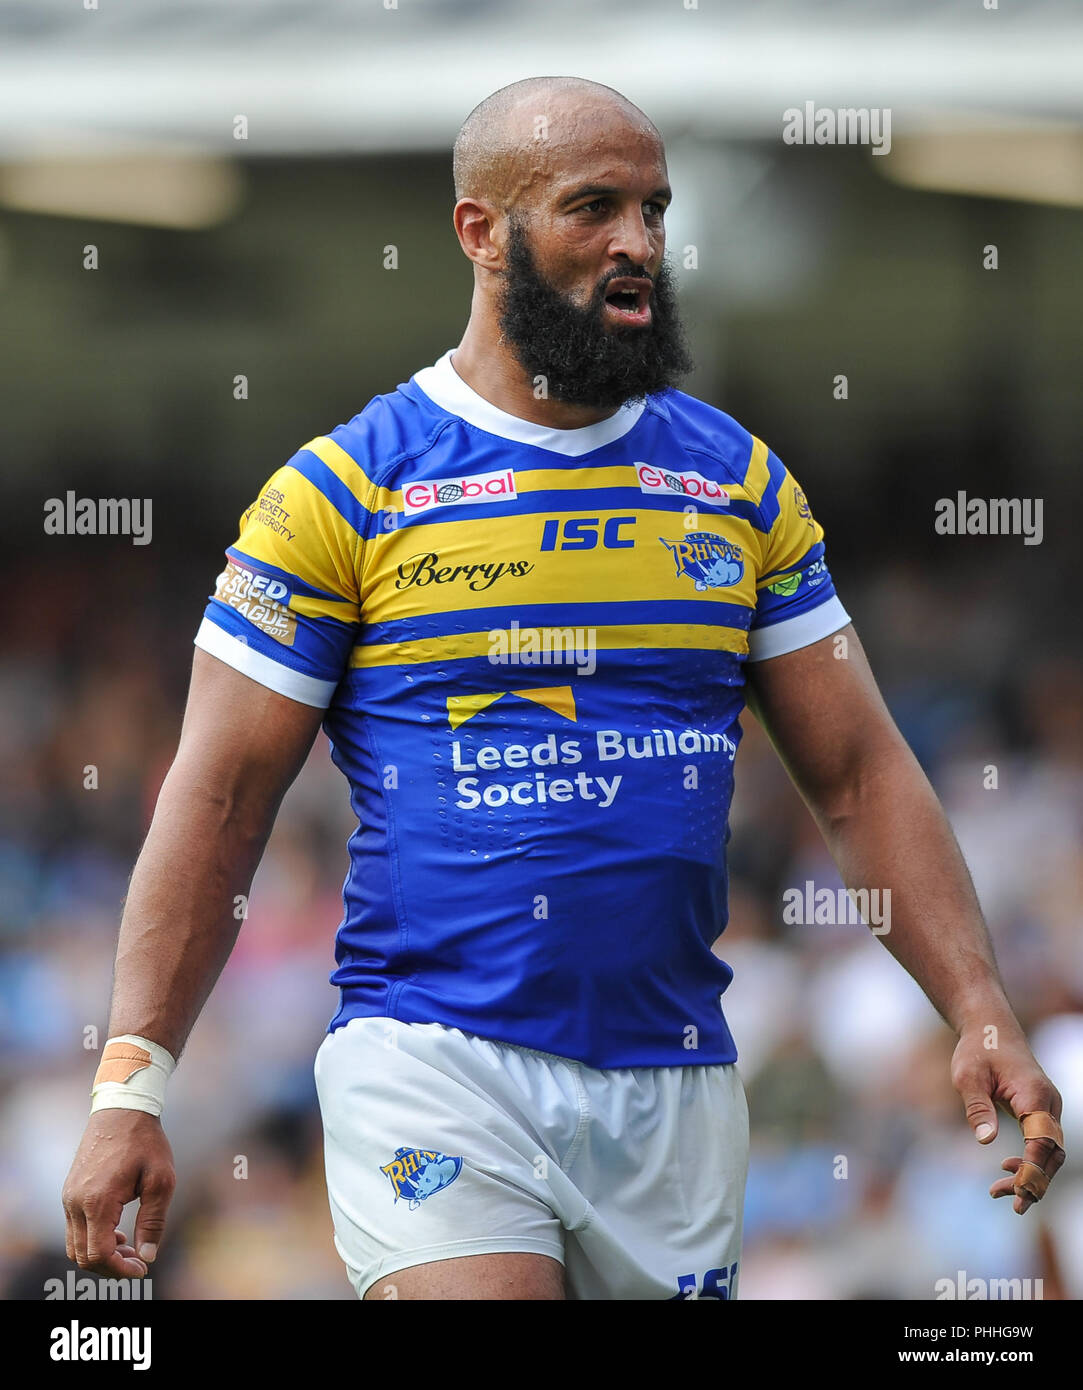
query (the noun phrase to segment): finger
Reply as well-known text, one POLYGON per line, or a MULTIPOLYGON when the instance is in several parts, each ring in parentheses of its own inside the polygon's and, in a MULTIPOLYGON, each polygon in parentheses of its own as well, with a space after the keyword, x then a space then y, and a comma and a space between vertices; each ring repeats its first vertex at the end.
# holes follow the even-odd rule
POLYGON ((967 1120, 979 1141, 984 1144, 990 1143, 996 1138, 998 1127, 998 1118, 995 1106, 988 1093, 973 1086, 961 1092, 967 1120))
POLYGON ((122 1211, 122 1203, 106 1198, 89 1199, 84 1205, 87 1226, 86 1255, 88 1267, 105 1265, 114 1253, 117 1243, 116 1239, 117 1221, 122 1211))
POLYGON ((77 1206, 72 1211, 72 1231, 75 1261, 81 1269, 87 1265, 87 1233, 85 1216, 81 1208, 77 1206))
POLYGON ((989 1188, 989 1195, 995 1199, 1008 1196, 1015 1196, 1016 1200, 1013 1204, 1013 1208, 1018 1214, 1022 1214, 1033 1204, 1033 1200, 1025 1193, 1015 1194, 1015 1175, 1023 1161, 1017 1157, 1009 1157, 1002 1161, 1001 1168, 1013 1176, 999 1179, 989 1188))
POLYGON ((1024 1160, 1014 1156, 1003 1160, 1001 1167, 1014 1176, 998 1180, 990 1190, 990 1194, 995 1197, 1012 1195, 1015 1199, 1013 1209, 1022 1216, 1037 1200, 1025 1191, 1017 1191, 1016 1186, 1018 1172, 1022 1168, 1024 1160))
POLYGON ((990 1196, 995 1199, 1005 1197, 1014 1197, 1013 1208, 1020 1215, 1024 1214, 1033 1203, 1033 1199, 1027 1194, 1023 1193, 1016 1194, 1013 1185, 1005 1186, 999 1181, 990 1188, 990 1196))
POLYGON ((128 1242, 126 1234, 119 1229, 114 1232, 117 1243, 116 1253, 126 1257, 132 1257, 136 1256, 136 1252, 133 1246, 128 1242))
POLYGON ((65 1251, 67 1260, 75 1262, 75 1244, 72 1214, 66 1200, 64 1204, 65 1218, 65 1251))
POLYGON ((118 1250, 95 1262, 89 1263, 86 1267, 88 1272, 104 1277, 117 1278, 142 1279, 148 1274, 147 1265, 135 1255, 126 1255, 118 1250))
POLYGON ((1063 1137, 1056 1116, 1060 1109, 1060 1096, 1053 1090, 1039 1102, 1028 1104, 1014 1097, 1012 1104, 1024 1136, 1024 1159, 1016 1170, 1016 1189, 1019 1197, 1029 1199, 1027 1205, 1042 1199, 1050 1182, 1064 1162, 1063 1137))
POLYGON ((1027 1161, 1035 1164, 1045 1172, 1050 1179, 1058 1172, 1065 1159, 1064 1151, 1050 1139, 1033 1139, 1025 1141, 1024 1152, 1027 1161))
POLYGON ((140 1259, 145 1260, 149 1265, 156 1258, 157 1250, 165 1231, 166 1217, 175 1186, 175 1178, 171 1168, 156 1168, 145 1173, 140 1186, 140 1204, 135 1227, 134 1245, 140 1259))
POLYGON ((86 1267, 88 1271, 100 1276, 114 1278, 142 1278, 146 1276, 147 1270, 146 1263, 139 1259, 134 1249, 128 1243, 124 1232, 118 1229, 113 1232, 114 1249, 108 1252, 99 1260, 89 1261, 86 1267))
POLYGON ((129 1246, 126 1250, 117 1250, 106 1260, 107 1272, 112 1277, 145 1278, 148 1272, 148 1267, 145 1261, 139 1259, 135 1252, 129 1246))
MULTIPOLYGON (((990 1195, 994 1197, 1000 1197, 1013 1194, 1015 1181, 1014 1176, 997 1179, 990 1188, 990 1195)), ((1020 1159, 1007 1159, 1000 1166, 1013 1174, 1020 1165, 1020 1159)))
POLYGON ((125 1232, 118 1228, 113 1231, 116 1247, 106 1262, 110 1271, 123 1270, 124 1276, 144 1278, 148 1270, 146 1262, 138 1258, 137 1251, 128 1242, 125 1232))

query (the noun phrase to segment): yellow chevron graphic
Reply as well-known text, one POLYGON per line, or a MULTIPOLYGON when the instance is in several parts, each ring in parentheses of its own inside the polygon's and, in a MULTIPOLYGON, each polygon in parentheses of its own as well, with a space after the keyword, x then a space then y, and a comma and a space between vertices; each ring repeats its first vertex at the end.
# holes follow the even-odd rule
POLYGON ((539 688, 508 692, 522 699, 527 699, 551 709, 555 713, 575 722, 577 718, 573 691, 571 685, 557 687, 539 688))
POLYGON ((537 703, 574 722, 577 718, 573 690, 570 686, 550 687, 457 696, 449 696, 446 701, 450 728, 453 732, 464 723, 507 694, 537 703))

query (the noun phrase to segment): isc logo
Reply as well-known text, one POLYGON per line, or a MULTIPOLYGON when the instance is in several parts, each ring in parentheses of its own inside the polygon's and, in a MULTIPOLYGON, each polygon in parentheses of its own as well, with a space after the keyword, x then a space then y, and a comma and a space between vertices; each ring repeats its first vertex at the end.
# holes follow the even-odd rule
MULTIPOLYGON (((563 525, 560 518, 552 518, 545 521, 540 549, 546 551, 573 549, 592 550, 599 544, 599 528, 602 524, 599 518, 564 519, 563 525)), ((601 531, 601 541, 603 548, 632 548, 635 543, 632 538, 620 536, 621 528, 634 526, 635 516, 608 517, 601 531)))

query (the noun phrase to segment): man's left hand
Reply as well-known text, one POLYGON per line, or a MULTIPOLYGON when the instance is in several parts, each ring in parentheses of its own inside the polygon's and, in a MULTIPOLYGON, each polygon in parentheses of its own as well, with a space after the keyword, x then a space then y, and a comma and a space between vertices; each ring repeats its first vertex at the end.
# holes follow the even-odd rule
MULTIPOLYGON (((1063 1098, 1036 1061, 1021 1031, 1015 1032, 1000 1027, 996 1047, 987 1047, 987 1027, 977 1025, 963 1030, 952 1057, 951 1078, 964 1103, 967 1119, 980 1143, 989 1144, 996 1138, 998 1127, 997 1103, 1006 1106, 1021 1123, 1023 1116, 1048 1112, 1058 1125, 1031 1121, 1036 1128, 1046 1127, 1058 1134, 1063 1098)), ((1063 1147, 1053 1136, 1025 1139, 1023 1156, 1006 1158, 1000 1166, 1011 1175, 997 1180, 990 1188, 990 1196, 997 1198, 1014 1194, 1014 1210, 1021 1216, 1037 1198, 1018 1188, 1016 1175, 1024 1164, 1033 1164, 1051 1180, 1066 1159, 1063 1147)))

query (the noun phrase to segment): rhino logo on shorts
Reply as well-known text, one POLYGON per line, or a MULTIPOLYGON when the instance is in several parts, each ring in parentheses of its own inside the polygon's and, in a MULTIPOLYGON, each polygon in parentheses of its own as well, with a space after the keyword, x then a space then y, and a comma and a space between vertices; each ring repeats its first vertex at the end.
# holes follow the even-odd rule
POLYGON ((403 1147, 396 1150, 393 1160, 380 1168, 388 1177, 394 1190, 396 1203, 400 1198, 409 1201, 410 1210, 415 1210, 425 1199, 449 1186, 460 1173, 463 1161, 462 1156, 448 1156, 439 1151, 430 1151, 403 1147))

